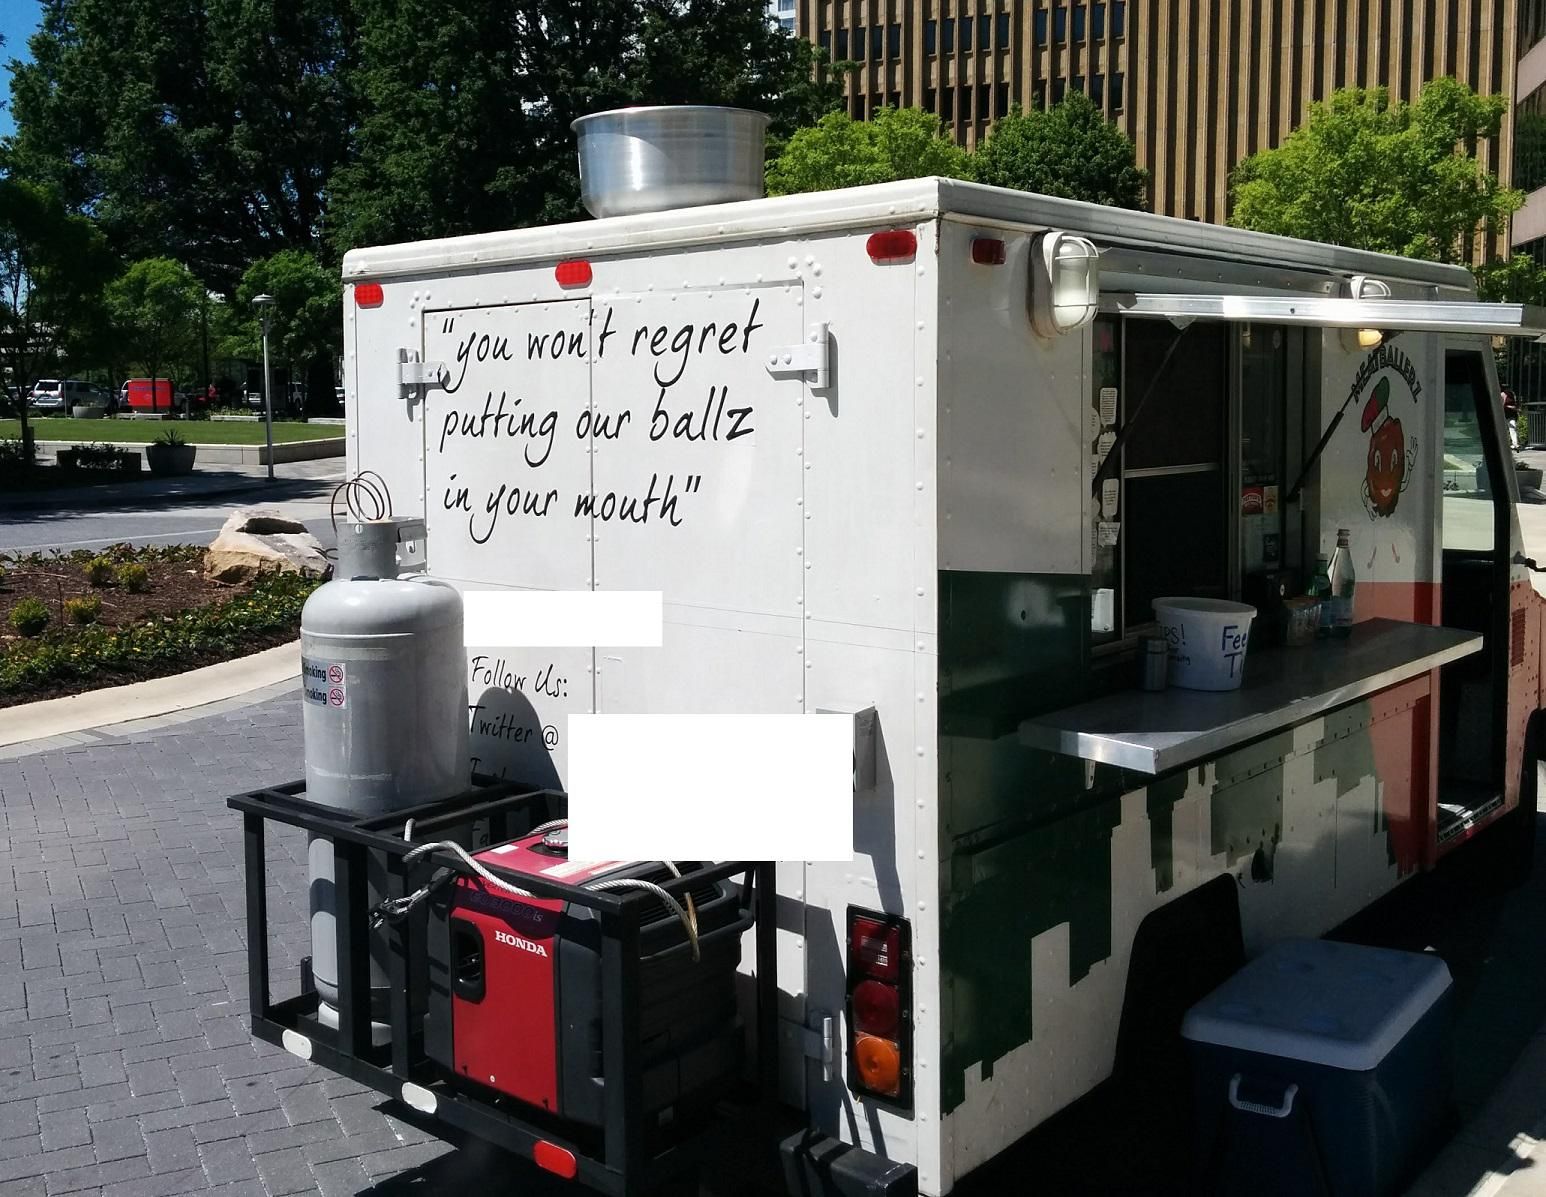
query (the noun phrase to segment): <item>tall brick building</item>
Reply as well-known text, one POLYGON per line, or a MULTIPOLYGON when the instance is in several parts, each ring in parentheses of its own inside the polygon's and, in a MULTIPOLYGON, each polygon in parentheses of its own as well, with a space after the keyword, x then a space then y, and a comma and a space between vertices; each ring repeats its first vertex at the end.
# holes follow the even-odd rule
MULTIPOLYGON (((1513 94, 1521 10, 1539 11, 1546 0, 797 0, 797 31, 835 54, 860 64, 847 86, 850 111, 859 118, 884 105, 922 106, 938 113, 963 144, 973 145, 1010 106, 1045 107, 1072 89, 1088 93, 1136 142, 1139 163, 1151 173, 1151 208, 1165 214, 1214 222, 1227 220, 1229 172, 1242 157, 1279 143, 1301 121, 1307 101, 1324 98, 1338 87, 1387 85, 1395 96, 1411 100, 1427 79, 1452 74, 1480 92, 1513 94)), ((1507 182, 1511 178, 1512 112, 1500 137, 1477 149, 1482 164, 1507 182)), ((1546 43, 1536 47, 1546 81, 1546 43)), ((1546 195, 1542 191, 1541 226, 1546 235, 1546 195)))

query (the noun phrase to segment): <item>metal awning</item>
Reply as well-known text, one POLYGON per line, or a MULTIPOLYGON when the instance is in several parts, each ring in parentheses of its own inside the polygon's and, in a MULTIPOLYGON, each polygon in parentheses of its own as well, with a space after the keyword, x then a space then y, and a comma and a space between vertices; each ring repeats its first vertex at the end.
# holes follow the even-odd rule
POLYGON ((1169 320, 1180 323, 1196 320, 1214 320, 1305 325, 1330 328, 1375 329, 1523 337, 1546 342, 1546 308, 1525 304, 1470 301, 1330 298, 1321 297, 1103 292, 1100 301, 1100 312, 1169 320))

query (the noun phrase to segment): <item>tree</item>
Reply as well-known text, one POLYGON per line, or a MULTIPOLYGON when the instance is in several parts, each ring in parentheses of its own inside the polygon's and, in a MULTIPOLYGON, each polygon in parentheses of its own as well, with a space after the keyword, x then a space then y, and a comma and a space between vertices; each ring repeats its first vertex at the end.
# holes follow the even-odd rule
POLYGON ((1478 298, 1488 302, 1507 302, 1546 305, 1546 269, 1527 255, 1520 254, 1504 259, 1492 261, 1476 267, 1478 298))
POLYGON ((742 0, 518 0, 356 0, 361 33, 359 70, 351 76, 361 118, 351 137, 352 160, 335 174, 329 219, 332 245, 339 252, 356 245, 487 231, 581 216, 572 120, 595 111, 634 104, 711 103, 759 109, 774 116, 774 134, 789 132, 840 102, 841 88, 810 43, 777 31, 761 5, 742 0))
POLYGON ((828 113, 813 126, 797 131, 767 167, 767 187, 770 194, 779 195, 825 190, 930 176, 972 179, 972 163, 965 151, 944 135, 939 118, 920 109, 885 109, 877 111, 869 121, 856 121, 843 112, 828 113))
POLYGON ((12 65, 12 108, 17 130, 5 149, 13 173, 54 186, 73 211, 91 213, 101 224, 112 246, 126 258, 166 255, 178 258, 221 290, 231 290, 248 262, 286 247, 319 248, 329 176, 343 156, 352 116, 347 104, 346 75, 355 35, 350 0, 44 0, 40 29, 29 41, 33 62, 12 65))
MULTIPOLYGON (((0 177, 0 358, 15 385, 25 390, 43 369, 51 369, 71 351, 78 350, 94 329, 110 262, 101 234, 89 219, 67 213, 60 197, 51 189, 10 177, 0 177)), ((31 438, 25 401, 19 407, 23 442, 30 454, 31 438)))
MULTIPOLYGON (((225 355, 259 361, 262 355, 261 324, 251 304, 257 294, 273 295, 275 302, 271 309, 270 354, 293 368, 299 364, 305 374, 309 394, 331 396, 335 378, 334 359, 342 340, 340 276, 312 255, 288 249, 252 265, 245 273, 236 292, 236 304, 228 311, 229 333, 221 344, 225 355)), ((307 407, 313 411, 318 405, 310 402, 307 407)))
POLYGON ((1136 150, 1130 139, 1115 125, 1105 119, 1098 106, 1081 92, 1070 92, 1051 110, 1024 112, 1017 107, 994 124, 984 144, 973 154, 973 169, 978 182, 1119 207, 1144 209, 1148 174, 1137 166, 1136 150))
POLYGON ((1274 149, 1261 151, 1240 163, 1233 180, 1234 208, 1231 219, 1237 226, 1354 247, 1442 261, 1458 261, 1479 231, 1493 233, 1522 202, 1521 193, 1504 188, 1471 157, 1477 142, 1497 136, 1508 101, 1504 95, 1480 96, 1452 78, 1439 78, 1425 84, 1415 104, 1391 100, 1385 88, 1342 88, 1326 102, 1310 104, 1305 123, 1274 149))
POLYGON ((155 400, 155 383, 169 363, 189 360, 195 352, 205 288, 186 267, 171 258, 159 257, 136 261, 107 288, 107 306, 117 335, 135 348, 136 359, 152 382, 152 404, 155 400))

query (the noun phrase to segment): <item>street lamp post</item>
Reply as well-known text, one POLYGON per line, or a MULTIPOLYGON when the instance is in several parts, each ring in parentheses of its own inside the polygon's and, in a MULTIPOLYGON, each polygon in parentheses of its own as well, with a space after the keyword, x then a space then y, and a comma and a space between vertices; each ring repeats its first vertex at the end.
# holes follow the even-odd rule
POLYGON ((271 309, 275 303, 274 297, 267 294, 261 294, 253 297, 252 303, 258 310, 262 331, 263 357, 263 378, 266 436, 268 456, 268 478, 271 483, 274 479, 274 464, 272 422, 272 411, 268 341, 272 315, 271 309))

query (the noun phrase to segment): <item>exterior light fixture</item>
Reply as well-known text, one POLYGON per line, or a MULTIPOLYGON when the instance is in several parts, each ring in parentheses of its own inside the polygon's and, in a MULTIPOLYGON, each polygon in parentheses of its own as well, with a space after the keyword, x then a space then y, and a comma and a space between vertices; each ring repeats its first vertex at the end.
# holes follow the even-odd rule
POLYGON ((1053 337, 1076 331, 1092 322, 1097 312, 1100 284, 1099 253, 1092 241, 1063 232, 1049 231, 1036 240, 1031 257, 1031 316, 1033 328, 1042 336, 1053 337))

